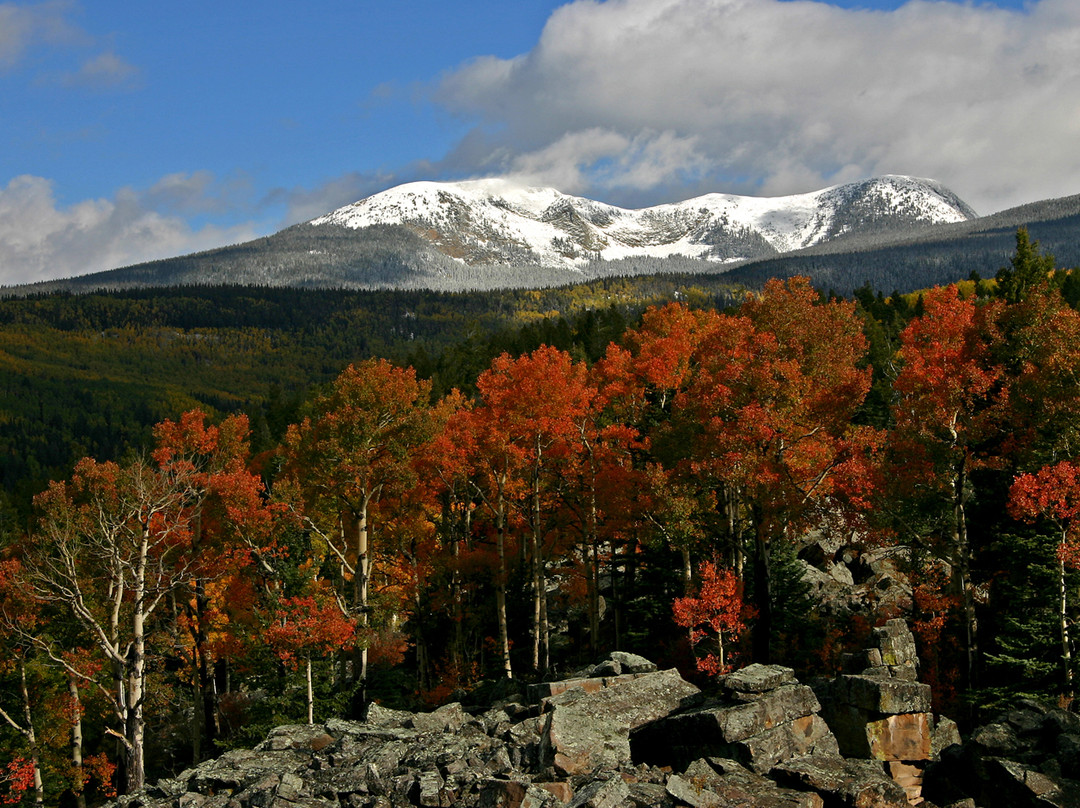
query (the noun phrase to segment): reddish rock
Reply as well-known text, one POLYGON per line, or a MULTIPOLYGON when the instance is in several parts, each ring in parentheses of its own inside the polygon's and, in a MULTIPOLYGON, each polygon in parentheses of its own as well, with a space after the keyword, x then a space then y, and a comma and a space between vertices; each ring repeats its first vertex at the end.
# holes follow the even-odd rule
POLYGON ((541 788, 554 796, 561 802, 566 803, 570 802, 574 795, 571 785, 567 782, 551 782, 549 783, 536 783, 537 787, 541 788))
POLYGON ((867 757, 883 761, 923 761, 931 758, 931 742, 930 715, 926 713, 908 713, 888 716, 879 720, 867 722, 865 732, 868 749, 867 757))
POLYGON ((922 804, 924 800, 922 796, 923 768, 921 764, 896 761, 889 761, 886 765, 886 770, 892 779, 902 787, 907 795, 909 803, 913 806, 922 804))

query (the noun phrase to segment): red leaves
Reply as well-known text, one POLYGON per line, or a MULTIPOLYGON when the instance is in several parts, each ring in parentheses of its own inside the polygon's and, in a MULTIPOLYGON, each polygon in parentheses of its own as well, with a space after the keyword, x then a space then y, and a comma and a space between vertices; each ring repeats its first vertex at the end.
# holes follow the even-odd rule
POLYGON ((1077 517, 1080 513, 1080 466, 1070 461, 1063 461, 1052 465, 1044 467, 1034 474, 1023 474, 1016 478, 1010 490, 1008 507, 1011 517, 1031 523, 1043 518, 1057 526, 1060 538, 1058 553, 1059 559, 1068 566, 1080 569, 1080 548, 1077 541, 1078 522, 1077 517))
POLYGON ((275 610, 270 624, 265 631, 265 640, 282 662, 294 668, 309 658, 326 656, 336 651, 351 647, 355 637, 355 623, 342 615, 336 604, 329 598, 310 595, 282 599, 275 610))
POLYGON ((22 800, 24 793, 34 787, 34 767, 33 762, 20 757, 12 760, 8 763, 5 769, 0 769, 0 786, 7 786, 7 794, 0 794, 0 802, 7 805, 16 805, 22 800))
POLYGON ((673 604, 673 612, 675 623, 689 630, 691 646, 696 646, 708 638, 714 638, 719 646, 719 656, 710 653, 697 661, 698 670, 716 676, 727 672, 729 668, 725 661, 725 641, 733 641, 746 628, 743 619, 742 584, 731 570, 718 567, 713 562, 704 562, 698 569, 701 582, 700 592, 697 597, 684 597, 676 599, 673 604))

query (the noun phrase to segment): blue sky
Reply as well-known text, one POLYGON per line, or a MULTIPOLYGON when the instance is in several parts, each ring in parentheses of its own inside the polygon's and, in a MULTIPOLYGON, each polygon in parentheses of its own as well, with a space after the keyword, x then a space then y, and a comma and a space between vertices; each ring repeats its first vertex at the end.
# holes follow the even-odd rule
POLYGON ((1073 0, 815 2, 811 0, 485 0, 364 3, 348 0, 133 3, 116 0, 0 1, 0 285, 69 275, 251 239, 404 181, 503 174, 634 207, 715 191, 772 195, 801 192, 881 173, 908 173, 940 179, 981 212, 1080 191, 1080 80, 1080 4, 1073 0))

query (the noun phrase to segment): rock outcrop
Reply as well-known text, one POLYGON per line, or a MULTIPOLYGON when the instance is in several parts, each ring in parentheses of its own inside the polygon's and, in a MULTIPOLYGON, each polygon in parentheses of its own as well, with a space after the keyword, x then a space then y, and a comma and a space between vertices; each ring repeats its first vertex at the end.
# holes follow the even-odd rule
POLYGON ((331 720, 323 724, 278 727, 253 750, 234 750, 114 803, 117 808, 435 808, 633 808, 690 806, 694 808, 902 808, 929 800, 940 806, 1080 806, 1080 739, 1080 717, 1030 702, 979 729, 962 745, 954 723, 932 716, 927 688, 917 682, 914 646, 903 622, 892 621, 875 633, 875 645, 853 662, 853 672, 811 688, 798 682, 790 668, 754 664, 722 678, 719 696, 706 700, 697 687, 639 657, 619 653, 573 678, 501 693, 505 697, 485 710, 466 710, 457 702, 423 714, 371 706, 365 722, 331 720))

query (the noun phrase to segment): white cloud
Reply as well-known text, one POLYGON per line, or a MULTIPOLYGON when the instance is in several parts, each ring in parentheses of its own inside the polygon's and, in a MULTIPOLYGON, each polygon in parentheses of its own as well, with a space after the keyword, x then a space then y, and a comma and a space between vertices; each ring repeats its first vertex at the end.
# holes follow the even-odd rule
MULTIPOLYGON (((251 223, 226 228, 211 226, 194 229, 180 217, 158 213, 150 206, 161 201, 161 183, 149 192, 141 193, 129 188, 121 189, 113 199, 85 200, 69 207, 58 207, 50 180, 24 174, 10 181, 6 188, 0 188, 0 284, 9 285, 73 276, 191 252, 252 239, 259 235, 251 223)), ((167 185, 179 181, 175 177, 164 181, 167 185)), ((199 176, 196 183, 207 178, 199 176)))
POLYGON ((447 160, 456 170, 483 173, 508 171, 603 196, 695 186, 746 193, 785 194, 881 173, 904 173, 939 178, 984 214, 1017 203, 1080 192, 1080 4, 1072 0, 1037 0, 1023 12, 970 3, 911 1, 895 11, 848 10, 809 0, 578 0, 553 12, 535 48, 513 59, 479 58, 446 75, 434 97, 452 112, 476 119, 478 130, 447 160))

